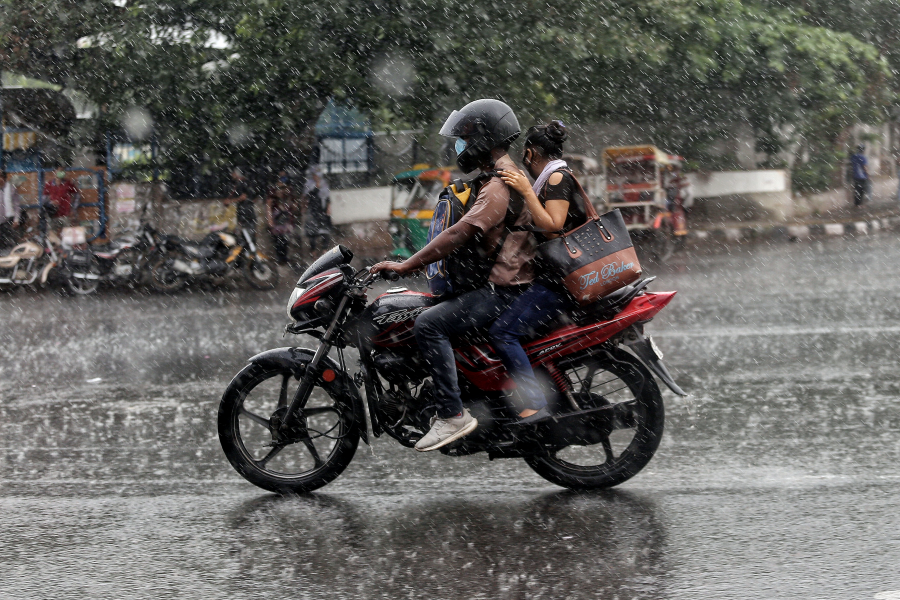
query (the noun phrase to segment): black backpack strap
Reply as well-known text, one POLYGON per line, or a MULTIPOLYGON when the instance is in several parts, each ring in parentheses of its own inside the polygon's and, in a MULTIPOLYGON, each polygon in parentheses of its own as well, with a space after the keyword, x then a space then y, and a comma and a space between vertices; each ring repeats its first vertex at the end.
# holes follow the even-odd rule
MULTIPOLYGON (((514 225, 518 219, 525 205, 523 197, 513 189, 509 188, 510 196, 506 214, 504 218, 504 229, 500 239, 490 258, 491 264, 495 263, 510 232, 529 231, 533 230, 528 226, 518 226, 514 225)), ((468 183, 473 193, 477 196, 481 187, 491 179, 495 177, 499 178, 501 174, 497 171, 487 171, 478 175, 468 183)))
MULTIPOLYGON (((496 262, 508 236, 511 232, 518 231, 528 231, 528 226, 518 226, 514 225, 520 216, 525 205, 524 198, 516 191, 509 187, 510 196, 506 213, 504 220, 504 229, 498 244, 494 251, 492 259, 492 264, 496 262)), ((496 172, 492 172, 497 176, 496 172)))

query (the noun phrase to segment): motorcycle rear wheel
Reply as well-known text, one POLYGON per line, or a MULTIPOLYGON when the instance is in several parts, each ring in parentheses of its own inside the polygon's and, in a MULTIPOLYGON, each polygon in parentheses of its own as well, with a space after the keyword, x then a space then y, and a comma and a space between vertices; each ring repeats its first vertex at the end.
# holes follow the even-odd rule
POLYGON ((141 253, 133 248, 123 250, 116 258, 112 266, 113 283, 117 285, 128 286, 126 287, 133 288, 140 284, 145 268, 143 264, 145 261, 141 253))
POLYGON ((278 493, 306 493, 322 487, 338 477, 350 463, 356 451, 360 436, 353 407, 342 401, 331 384, 317 384, 303 410, 302 423, 306 425, 307 437, 285 445, 274 440, 271 428, 272 421, 282 417, 298 384, 290 371, 268 368, 252 364, 244 368, 233 380, 224 393, 218 412, 218 431, 221 445, 230 463, 248 481, 261 488, 278 493))
POLYGON ((527 457, 526 462, 537 474, 555 484, 575 490, 603 489, 618 485, 634 476, 650 461, 659 445, 664 430, 664 409, 661 393, 651 374, 638 359, 623 350, 613 349, 609 354, 584 358, 566 370, 574 387, 573 393, 582 410, 614 404, 613 431, 605 437, 602 443, 589 446, 570 446, 546 455, 527 457))

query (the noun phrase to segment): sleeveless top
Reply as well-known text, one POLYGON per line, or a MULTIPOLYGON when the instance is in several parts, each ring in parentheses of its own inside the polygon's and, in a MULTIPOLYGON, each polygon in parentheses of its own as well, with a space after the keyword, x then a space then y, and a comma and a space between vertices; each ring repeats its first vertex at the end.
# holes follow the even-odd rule
MULTIPOLYGON (((585 200, 580 193, 573 176, 567 169, 559 169, 554 173, 562 173, 562 180, 553 186, 548 182, 538 196, 539 202, 546 207, 547 200, 569 200, 566 219, 561 230, 567 232, 585 223, 587 218, 584 206, 585 200)), ((566 289, 558 278, 544 274, 539 271, 536 282, 549 289, 567 295, 566 289)), ((551 239, 537 231, 535 235, 539 244, 551 239)))

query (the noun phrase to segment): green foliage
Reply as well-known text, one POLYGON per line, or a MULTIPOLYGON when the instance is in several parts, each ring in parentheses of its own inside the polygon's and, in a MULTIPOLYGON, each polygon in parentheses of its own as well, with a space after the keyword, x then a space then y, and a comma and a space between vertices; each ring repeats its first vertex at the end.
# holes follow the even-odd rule
POLYGON ((454 108, 479 97, 498 97, 514 106, 523 124, 555 117, 584 121, 640 122, 647 125, 660 145, 709 165, 725 161, 714 149, 736 123, 747 123, 758 137, 757 149, 774 158, 791 140, 787 130, 823 150, 814 157, 822 161, 844 128, 860 119, 882 117, 893 99, 891 70, 900 60, 895 31, 900 31, 900 14, 890 0, 871 0, 866 30, 845 6, 826 1, 794 3, 762 0, 590 0, 576 4, 525 0, 514 3, 486 3, 481 0, 335 0, 325 3, 290 0, 197 0, 175 3, 27 0, 11 20, 0 23, 2 68, 64 82, 83 91, 104 111, 99 127, 119 127, 130 110, 139 107, 151 115, 167 163, 203 163, 206 169, 229 163, 302 162, 312 143, 310 126, 329 98, 350 103, 370 114, 378 127, 434 127, 454 108), (56 60, 27 60, 37 46, 60 49, 56 60), (53 18, 61 14, 78 27, 62 27, 53 18))

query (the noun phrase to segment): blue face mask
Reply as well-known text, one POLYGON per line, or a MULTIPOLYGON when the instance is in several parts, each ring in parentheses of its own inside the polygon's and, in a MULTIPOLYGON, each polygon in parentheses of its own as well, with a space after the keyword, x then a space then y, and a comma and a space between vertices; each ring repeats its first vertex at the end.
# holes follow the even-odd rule
POLYGON ((457 155, 460 155, 465 149, 467 145, 467 142, 459 137, 455 143, 455 150, 457 155))
POLYGON ((279 178, 280 182, 285 183, 289 182, 288 181, 288 177, 286 176, 282 177, 279 178))

